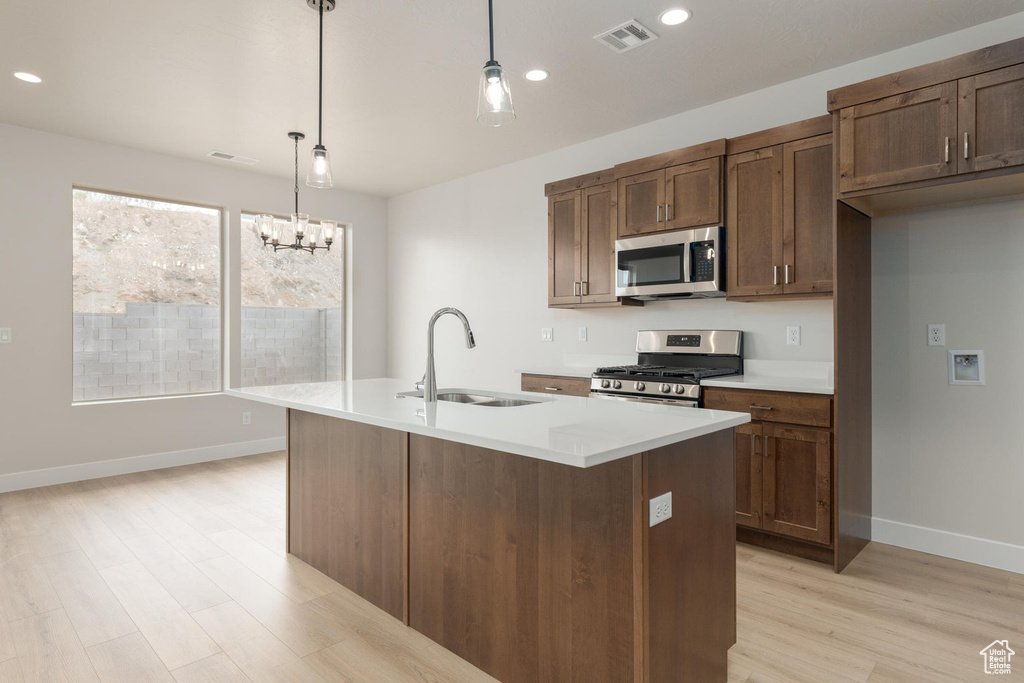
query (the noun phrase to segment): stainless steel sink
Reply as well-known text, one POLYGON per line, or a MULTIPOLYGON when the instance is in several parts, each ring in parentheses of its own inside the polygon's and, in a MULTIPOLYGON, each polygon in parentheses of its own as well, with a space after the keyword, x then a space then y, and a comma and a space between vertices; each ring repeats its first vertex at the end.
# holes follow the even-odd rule
POLYGON ((481 404, 481 403, 493 401, 495 397, 489 396, 464 393, 440 393, 437 397, 439 401, 445 401, 461 403, 481 404))
POLYGON ((517 399, 494 399, 486 401, 475 403, 475 405, 491 407, 513 407, 537 404, 540 401, 536 401, 517 399))

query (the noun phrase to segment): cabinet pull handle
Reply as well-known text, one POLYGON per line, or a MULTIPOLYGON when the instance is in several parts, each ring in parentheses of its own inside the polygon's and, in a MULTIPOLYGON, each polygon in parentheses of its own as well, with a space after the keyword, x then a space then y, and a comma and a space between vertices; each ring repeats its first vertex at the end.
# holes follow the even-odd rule
POLYGON ((544 387, 545 391, 557 392, 562 390, 561 388, 555 387, 544 387))
POLYGON ((589 281, 581 281, 581 296, 589 296, 589 281))
POLYGON ((773 266, 773 285, 777 286, 779 284, 778 271, 778 266, 776 265, 777 266, 773 266))
POLYGON ((944 159, 945 163, 950 163, 950 139, 947 135, 945 138, 945 152, 944 159))
POLYGON ((657 221, 658 223, 662 222, 662 205, 659 204, 657 207, 657 221))
POLYGON ((790 283, 790 268, 791 268, 790 264, 786 264, 785 267, 785 274, 784 283, 787 285, 791 284, 790 283))
POLYGON ((969 133, 965 132, 964 135, 964 158, 966 161, 969 157, 968 152, 969 146, 968 148, 969 133))
POLYGON ((580 282, 578 281, 574 281, 573 297, 574 296, 581 296, 580 291, 580 282))
POLYGON ((753 404, 749 405, 749 409, 754 410, 762 410, 769 411, 773 409, 771 406, 764 406, 753 404))
POLYGON ((670 222, 671 218, 671 206, 673 206, 669 203, 670 204, 666 204, 665 215, 665 220, 670 222))

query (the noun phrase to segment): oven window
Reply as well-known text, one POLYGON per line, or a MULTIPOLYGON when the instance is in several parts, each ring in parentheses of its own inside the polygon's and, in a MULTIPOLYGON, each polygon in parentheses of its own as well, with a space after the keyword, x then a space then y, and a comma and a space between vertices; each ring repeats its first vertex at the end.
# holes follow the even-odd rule
POLYGON ((629 287, 683 283, 684 271, 684 261, 687 245, 669 245, 618 252, 617 283, 619 287, 629 287))

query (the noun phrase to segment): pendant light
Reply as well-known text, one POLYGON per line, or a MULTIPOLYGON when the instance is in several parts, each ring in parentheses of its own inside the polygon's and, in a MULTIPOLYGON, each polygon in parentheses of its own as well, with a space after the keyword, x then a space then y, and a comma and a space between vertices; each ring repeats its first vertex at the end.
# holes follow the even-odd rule
POLYGON ((319 10, 319 76, 318 141, 311 154, 311 166, 305 183, 311 187, 325 189, 333 187, 333 182, 329 154, 322 140, 323 116, 323 28, 324 12, 332 11, 335 7, 335 0, 305 0, 311 8, 319 10))
POLYGON ((494 37, 492 0, 488 0, 490 51, 490 60, 484 65, 481 75, 479 87, 477 121, 482 125, 495 127, 512 123, 516 117, 512 103, 508 79, 503 69, 494 57, 494 37))
POLYGON ((287 136, 294 141, 295 149, 294 202, 295 211, 291 215, 291 236, 293 241, 289 243, 283 241, 273 215, 264 213, 256 216, 255 221, 259 234, 265 247, 271 246, 275 252, 284 249, 307 251, 312 254, 319 249, 329 250, 333 243, 337 226, 337 221, 321 221, 319 230, 314 226, 309 226, 309 215, 299 212, 298 195, 299 191, 298 174, 298 142, 306 137, 302 132, 289 132, 287 136), (304 239, 309 244, 303 244, 304 239))

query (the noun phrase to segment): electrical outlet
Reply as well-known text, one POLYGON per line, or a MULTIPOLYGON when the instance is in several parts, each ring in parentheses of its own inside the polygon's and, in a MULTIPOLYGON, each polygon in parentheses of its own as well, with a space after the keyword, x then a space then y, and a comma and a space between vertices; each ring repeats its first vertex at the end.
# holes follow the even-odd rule
POLYGON ((0 328, 0 344, 7 344, 12 343, 12 332, 11 328, 0 328))
POLYGON ((928 346, 945 346, 946 342, 945 329, 945 324, 927 324, 927 342, 928 346))
POLYGON ((787 345, 801 345, 801 330, 800 326, 787 326, 787 345))
POLYGON ((588 333, 587 331, 587 327, 583 326, 578 328, 578 342, 586 342, 588 333))
POLYGON ((541 328, 541 342, 553 342, 553 328, 541 328))
POLYGON ((242 413, 242 425, 251 425, 252 417, 251 412, 246 411, 242 413))
POLYGON ((672 516, 672 493, 668 492, 649 500, 650 511, 649 514, 650 520, 648 525, 652 527, 671 518, 672 516))

